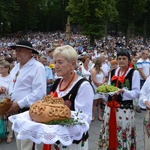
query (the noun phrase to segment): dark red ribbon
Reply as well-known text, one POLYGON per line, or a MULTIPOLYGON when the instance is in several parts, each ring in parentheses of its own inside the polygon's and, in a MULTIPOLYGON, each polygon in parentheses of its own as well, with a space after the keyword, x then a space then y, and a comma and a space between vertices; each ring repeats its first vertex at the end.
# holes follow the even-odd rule
POLYGON ((120 105, 117 101, 113 99, 114 100, 112 100, 109 102, 108 102, 107 106, 110 107, 110 113, 109 128, 109 149, 112 150, 117 150, 117 129, 116 114, 116 108, 119 108, 120 106, 120 105))
POLYGON ((44 144, 43 146, 43 150, 51 150, 51 145, 47 144, 44 144))
POLYGON ((125 78, 124 76, 117 77, 119 76, 114 76, 110 79, 113 80, 111 81, 116 80, 122 83, 123 85, 125 78))
MULTIPOLYGON (((116 108, 119 108, 120 106, 120 105, 115 99, 116 99, 116 95, 114 95, 114 99, 110 100, 112 101, 108 102, 107 106, 110 107, 110 113, 109 128, 109 149, 112 150, 117 150, 117 129, 116 114, 116 108)), ((113 80, 111 81, 116 80, 116 87, 118 87, 118 82, 121 82, 123 84, 125 80, 125 76, 129 68, 129 65, 125 70, 122 76, 119 76, 120 74, 120 68, 119 70, 117 75, 119 75, 117 76, 114 76, 110 79, 113 80)))
POLYGON ((50 95, 52 95, 54 97, 58 97, 58 95, 56 91, 54 92, 50 92, 49 96, 50 95))

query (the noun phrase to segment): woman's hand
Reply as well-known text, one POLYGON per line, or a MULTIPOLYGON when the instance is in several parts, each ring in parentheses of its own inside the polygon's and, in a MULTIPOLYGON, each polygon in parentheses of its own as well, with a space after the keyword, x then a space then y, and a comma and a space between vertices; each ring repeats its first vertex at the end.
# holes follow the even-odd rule
POLYGON ((97 86, 101 86, 103 84, 101 83, 97 83, 97 86))
POLYGON ((8 111, 7 114, 9 115, 19 113, 17 112, 21 109, 20 108, 17 102, 13 102, 12 106, 11 107, 8 111))
POLYGON ((6 91, 6 87, 2 86, 0 88, 0 94, 4 94, 6 91))
POLYGON ((124 89, 120 89, 116 92, 120 93, 124 93, 124 89))
POLYGON ((145 101, 145 105, 148 110, 150 110, 150 101, 146 100, 148 101, 145 101))

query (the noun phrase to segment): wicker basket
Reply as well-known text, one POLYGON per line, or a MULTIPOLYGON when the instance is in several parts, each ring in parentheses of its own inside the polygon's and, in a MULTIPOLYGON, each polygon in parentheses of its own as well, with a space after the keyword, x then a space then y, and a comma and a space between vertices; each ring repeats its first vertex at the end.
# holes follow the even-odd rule
POLYGON ((11 108, 12 104, 11 100, 9 98, 5 98, 5 100, 1 103, 0 104, 0 115, 5 115, 7 111, 11 108))

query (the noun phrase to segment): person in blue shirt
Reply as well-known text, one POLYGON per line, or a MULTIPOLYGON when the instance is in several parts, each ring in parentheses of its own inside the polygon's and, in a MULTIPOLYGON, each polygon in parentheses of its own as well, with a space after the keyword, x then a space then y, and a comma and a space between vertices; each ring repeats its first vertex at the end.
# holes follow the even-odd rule
POLYGON ((41 56, 40 58, 40 62, 44 65, 46 73, 47 89, 47 95, 50 94, 51 89, 53 80, 53 74, 52 69, 46 64, 48 64, 47 59, 45 56, 41 56))

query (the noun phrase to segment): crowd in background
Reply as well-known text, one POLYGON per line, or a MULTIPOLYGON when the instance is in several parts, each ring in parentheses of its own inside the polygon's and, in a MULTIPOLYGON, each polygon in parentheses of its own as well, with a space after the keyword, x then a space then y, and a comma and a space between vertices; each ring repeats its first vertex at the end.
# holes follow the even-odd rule
MULTIPOLYGON (((149 61, 150 41, 148 38, 146 45, 143 44, 143 37, 139 36, 138 36, 134 38, 130 38, 128 46, 126 46, 125 40, 125 36, 115 37, 111 36, 103 37, 105 38, 99 40, 95 40, 95 44, 94 46, 90 46, 90 42, 88 37, 78 34, 72 34, 69 39, 66 38, 66 34, 64 32, 58 31, 53 33, 49 32, 48 33, 38 32, 34 33, 30 32, 24 35, 18 36, 20 35, 12 35, 8 38, 9 37, 5 37, 1 38, 0 43, 0 51, 1 59, 4 58, 8 59, 11 66, 15 65, 17 62, 15 55, 15 50, 10 49, 10 46, 14 45, 21 39, 25 39, 31 42, 33 46, 39 53, 39 55, 34 55, 34 57, 45 65, 46 67, 47 89, 47 93, 51 92, 50 91, 50 88, 53 81, 53 79, 57 79, 57 75, 55 73, 55 67, 52 54, 54 49, 59 46, 65 45, 69 45, 71 46, 77 51, 78 55, 78 59, 77 70, 78 74, 84 76, 85 76, 88 80, 91 75, 91 70, 95 63, 97 57, 102 59, 102 68, 107 83, 108 75, 109 77, 109 72, 115 67, 117 67, 116 55, 118 51, 122 49, 126 49, 130 54, 132 59, 131 61, 131 65, 135 68, 136 68, 136 63, 139 59, 140 62, 145 52, 145 50, 148 55, 143 59, 149 61)), ((134 105, 138 105, 136 100, 134 105)), ((140 110, 138 107, 137 111, 140 112, 140 110)))
MULTIPOLYGON (((46 72, 47 88, 47 94, 49 94, 51 90, 52 85, 57 76, 55 72, 55 63, 53 59, 53 52, 56 47, 65 45, 69 45, 73 47, 77 51, 78 55, 78 62, 76 66, 76 70, 79 75, 84 77, 91 82, 95 91, 98 86, 107 83, 111 70, 118 67, 118 63, 116 57, 117 52, 123 49, 130 53, 131 59, 130 67, 138 70, 140 74, 141 87, 146 80, 150 75, 150 59, 149 61, 150 55, 149 56, 150 48, 150 42, 148 39, 146 45, 143 44, 143 38, 139 36, 134 38, 130 38, 128 47, 126 45, 125 40, 125 36, 117 37, 108 36, 100 40, 95 40, 95 45, 91 47, 88 37, 78 34, 72 34, 69 39, 66 39, 65 33, 58 31, 54 33, 41 33, 43 32, 34 33, 30 32, 22 37, 13 36, 9 38, 7 37, 1 38, 0 43, 0 51, 1 59, 4 59, 9 62, 11 69, 16 63, 17 65, 17 60, 15 54, 15 50, 11 49, 10 46, 14 45, 21 39, 25 39, 31 42, 33 46, 39 53, 39 55, 34 54, 34 58, 42 63, 45 67, 46 72), (95 78, 96 71, 100 72, 99 73, 99 77, 95 78), (144 61, 144 65, 142 64, 144 61)), ((102 108, 106 105, 107 101, 107 96, 101 95, 97 95, 95 94, 93 106, 93 111, 92 122, 95 118, 96 106, 98 111, 98 119, 102 122, 102 108)), ((140 113, 141 109, 138 104, 138 99, 134 99, 134 103, 136 111, 140 113)))

